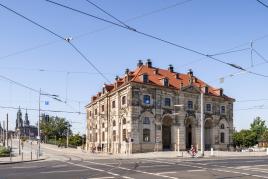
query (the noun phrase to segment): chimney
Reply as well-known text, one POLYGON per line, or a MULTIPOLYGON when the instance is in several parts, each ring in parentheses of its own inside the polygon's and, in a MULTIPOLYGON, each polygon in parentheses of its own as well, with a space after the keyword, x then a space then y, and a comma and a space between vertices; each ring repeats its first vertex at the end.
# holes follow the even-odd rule
POLYGON ((115 78, 116 82, 119 78, 119 76, 116 76, 115 78))
POLYGON ((170 64, 168 68, 169 71, 173 73, 174 72, 174 68, 173 65, 170 64))
POLYGON ((150 59, 147 59, 146 65, 149 69, 150 68, 152 67, 152 63, 150 59))
POLYGON ((219 89, 220 93, 220 96, 223 96, 223 89, 221 88, 219 89))
POLYGON ((192 77, 193 77, 193 73, 192 69, 189 69, 188 74, 189 75, 192 77))
POLYGON ((143 64, 142 60, 138 60, 137 67, 141 67, 143 64))
POLYGON ((129 71, 128 67, 125 71, 125 74, 128 75, 129 71))

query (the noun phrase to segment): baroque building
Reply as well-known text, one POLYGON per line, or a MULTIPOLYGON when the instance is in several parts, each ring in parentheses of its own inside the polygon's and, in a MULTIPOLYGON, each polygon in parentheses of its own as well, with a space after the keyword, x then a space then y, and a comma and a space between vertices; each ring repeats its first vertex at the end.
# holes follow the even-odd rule
POLYGON ((15 133, 18 137, 21 136, 29 138, 35 138, 38 134, 38 130, 36 126, 30 125, 28 114, 26 109, 25 118, 23 122, 22 115, 21 109, 19 109, 17 113, 16 123, 15 132, 15 133))
POLYGON ((133 71, 126 69, 124 77, 116 77, 114 84, 105 84, 102 89, 97 95, 93 96, 90 103, 86 106, 87 116, 87 135, 86 146, 87 150, 92 150, 92 148, 99 148, 105 152, 114 153, 124 153, 128 152, 133 153, 166 150, 187 150, 194 144, 199 150, 201 138, 200 132, 201 102, 201 93, 203 93, 204 125, 204 143, 207 150, 211 148, 222 150, 226 150, 232 145, 233 121, 233 104, 235 100, 227 96, 223 93, 223 89, 217 89, 207 84, 195 76, 191 70, 186 74, 179 73, 175 72, 173 66, 169 65, 168 69, 162 69, 152 66, 152 62, 148 59, 145 64, 140 60, 137 65, 137 68, 133 71))

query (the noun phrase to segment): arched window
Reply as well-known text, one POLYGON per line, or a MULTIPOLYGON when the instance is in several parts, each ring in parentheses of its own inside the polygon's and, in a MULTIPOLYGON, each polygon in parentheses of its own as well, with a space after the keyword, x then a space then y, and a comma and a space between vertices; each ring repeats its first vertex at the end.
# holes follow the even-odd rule
POLYGON ((146 142, 150 142, 150 129, 143 129, 143 141, 146 142))
POLYGON ((150 124, 150 120, 149 117, 144 117, 143 122, 143 124, 150 124))
POLYGON ((220 127, 220 129, 225 129, 225 125, 223 124, 221 124, 220 127))
POLYGON ((126 119, 124 117, 122 121, 123 125, 126 124, 126 119))
POLYGON ((116 126, 116 122, 117 121, 113 120, 113 126, 116 126))

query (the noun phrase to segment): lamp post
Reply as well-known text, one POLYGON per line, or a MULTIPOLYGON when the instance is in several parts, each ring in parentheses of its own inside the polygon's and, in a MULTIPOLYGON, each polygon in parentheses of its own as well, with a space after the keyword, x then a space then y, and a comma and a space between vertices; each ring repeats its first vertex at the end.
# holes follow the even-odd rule
POLYGON ((40 133, 40 126, 41 110, 41 96, 48 96, 54 99, 55 100, 62 102, 58 97, 60 96, 53 94, 43 93, 42 94, 41 89, 40 87, 39 94, 39 110, 38 125, 38 134, 37 138, 38 142, 38 158, 40 155, 40 151, 41 147, 40 144, 41 140, 40 133))
MULTIPOLYGON (((176 104, 178 105, 174 105, 174 113, 173 114, 176 118, 176 114, 177 115, 181 114, 178 112, 177 114, 175 109, 177 108, 175 107, 182 107, 185 105, 181 104, 176 104)), ((180 140, 179 131, 177 137, 178 137, 177 144, 178 142, 177 146, 178 154, 180 151, 180 145, 179 147, 180 143, 180 140)))
POLYGON ((201 96, 200 94, 201 100, 200 98, 201 105, 200 114, 201 112, 200 120, 201 124, 200 128, 201 126, 201 155, 203 158, 204 154, 204 105, 203 101, 204 99, 203 94, 204 96, 202 89, 200 90, 201 96))

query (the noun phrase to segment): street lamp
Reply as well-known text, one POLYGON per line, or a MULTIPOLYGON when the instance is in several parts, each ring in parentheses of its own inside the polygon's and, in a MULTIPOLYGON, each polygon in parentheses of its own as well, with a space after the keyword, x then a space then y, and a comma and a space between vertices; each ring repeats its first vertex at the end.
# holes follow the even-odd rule
MULTIPOLYGON (((178 105, 174 105, 174 111, 173 115, 175 116, 181 114, 178 112, 177 114, 175 108, 178 107, 182 107, 185 105, 181 104, 176 104, 178 105)), ((178 138, 177 144, 178 142, 177 146, 178 154, 180 151, 180 146, 179 148, 180 140, 179 132, 177 136, 178 138)))
POLYGON ((62 102, 58 97, 59 97, 58 95, 46 93, 42 93, 40 88, 39 93, 39 110, 38 125, 38 134, 37 138, 38 142, 38 157, 40 157, 40 140, 41 142, 40 133, 40 124, 41 110, 41 106, 40 108, 41 104, 40 102, 41 100, 41 96, 48 96, 54 99, 55 100, 62 102))

